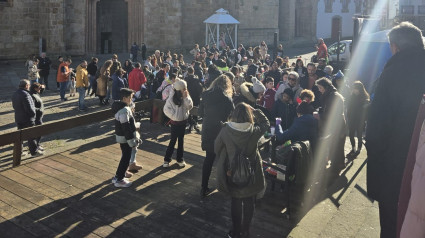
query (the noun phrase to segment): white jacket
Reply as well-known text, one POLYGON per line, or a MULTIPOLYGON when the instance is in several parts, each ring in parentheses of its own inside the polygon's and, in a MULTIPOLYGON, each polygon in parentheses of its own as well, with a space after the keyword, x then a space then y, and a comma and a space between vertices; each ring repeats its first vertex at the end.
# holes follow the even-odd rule
POLYGON ((177 106, 173 101, 174 90, 172 90, 163 108, 164 114, 172 120, 177 122, 178 121, 183 121, 189 118, 189 112, 193 107, 193 103, 191 98, 188 94, 188 97, 184 99, 183 98, 183 102, 181 106, 177 106))

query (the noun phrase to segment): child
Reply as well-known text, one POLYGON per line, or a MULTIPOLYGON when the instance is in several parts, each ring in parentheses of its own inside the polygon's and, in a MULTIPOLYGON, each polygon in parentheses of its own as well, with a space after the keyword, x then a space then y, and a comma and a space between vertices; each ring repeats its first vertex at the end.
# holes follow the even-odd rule
POLYGON ((127 171, 129 164, 132 152, 132 148, 137 147, 141 142, 140 138, 137 137, 135 122, 130 106, 134 92, 133 90, 126 88, 120 89, 121 101, 115 101, 112 106, 112 110, 115 114, 115 127, 116 141, 120 143, 120 147, 122 152, 122 156, 117 169, 116 174, 113 178, 112 181, 115 187, 129 187, 132 183, 127 179, 133 175, 127 171))
POLYGON ((167 100, 163 109, 166 116, 170 118, 171 130, 171 138, 164 158, 164 162, 163 167, 165 168, 169 167, 169 163, 171 162, 171 157, 173 153, 175 144, 178 138, 177 158, 176 156, 177 164, 181 167, 185 167, 186 163, 183 159, 184 145, 184 140, 185 130, 189 113, 193 106, 192 100, 187 90, 187 85, 185 81, 181 80, 176 82, 173 84, 174 90, 172 90, 167 100))
POLYGON ((275 99, 276 90, 274 88, 274 79, 271 77, 267 77, 265 80, 265 82, 266 90, 264 94, 261 98, 260 101, 260 105, 264 107, 270 112, 271 112, 275 101, 274 99, 275 99))
POLYGON ((362 136, 365 125, 366 117, 366 107, 369 102, 369 95, 365 89, 363 84, 359 81, 354 81, 350 98, 348 102, 347 113, 347 120, 349 131, 349 136, 352 148, 347 157, 352 157, 350 156, 356 157, 360 153, 362 146, 362 136), (357 150, 355 150, 355 134, 357 137, 357 144, 358 142, 357 150))
POLYGON ((74 71, 71 71, 71 73, 69 77, 70 81, 70 97, 71 97, 75 96, 76 88, 76 75, 74 71))
POLYGON ((294 94, 291 88, 286 88, 282 94, 281 98, 280 98, 275 102, 272 110, 272 114, 274 118, 278 118, 279 117, 281 118, 281 122, 280 124, 282 128, 282 130, 286 130, 287 129, 291 126, 293 122, 295 117, 297 116, 296 111, 297 103, 293 102, 293 98, 294 94))
MULTIPOLYGON (((138 146, 134 147, 132 147, 132 150, 129 164, 128 171, 131 172, 138 172, 138 170, 142 169, 142 165, 137 164, 136 158, 137 150, 138 152, 138 147, 142 142, 142 140, 140 138, 140 132, 139 134, 140 128, 140 122, 135 122, 136 131, 135 132, 135 137, 139 139, 140 139, 139 142, 138 146)), ((134 102, 131 102, 130 105, 131 110, 134 116, 135 110, 135 106, 134 102)))

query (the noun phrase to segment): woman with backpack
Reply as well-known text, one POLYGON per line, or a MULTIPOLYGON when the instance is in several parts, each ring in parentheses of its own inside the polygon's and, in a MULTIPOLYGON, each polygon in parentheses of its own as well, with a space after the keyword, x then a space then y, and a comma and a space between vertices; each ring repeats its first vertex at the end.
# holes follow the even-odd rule
POLYGON ((229 232, 228 237, 232 238, 239 237, 249 237, 249 228, 254 212, 256 195, 262 191, 265 187, 265 180, 262 168, 262 162, 258 147, 258 141, 267 130, 270 124, 266 116, 259 109, 255 109, 245 103, 240 103, 235 108, 230 118, 230 121, 226 123, 215 140, 215 153, 219 159, 217 166, 217 173, 218 187, 219 191, 231 196, 231 214, 233 226, 232 230, 229 232), (248 164, 241 162, 240 158, 248 158, 250 162, 250 166, 252 173, 248 177, 237 176, 240 169, 248 164), (245 183, 236 183, 239 177, 240 182, 245 183))

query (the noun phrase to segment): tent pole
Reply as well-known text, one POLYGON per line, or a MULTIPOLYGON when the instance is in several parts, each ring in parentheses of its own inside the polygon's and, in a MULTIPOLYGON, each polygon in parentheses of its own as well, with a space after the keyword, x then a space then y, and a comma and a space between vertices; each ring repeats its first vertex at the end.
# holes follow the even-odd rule
POLYGON ((238 34, 238 26, 239 25, 235 24, 235 36, 234 45, 235 43, 234 48, 237 48, 238 42, 237 44, 238 38, 237 40, 238 34))
POLYGON ((217 49, 220 50, 219 33, 220 35, 219 29, 220 31, 220 24, 217 24, 217 42, 216 40, 217 49))
POLYGON ((208 23, 206 23, 206 27, 205 38, 205 45, 209 44, 208 43, 208 23))

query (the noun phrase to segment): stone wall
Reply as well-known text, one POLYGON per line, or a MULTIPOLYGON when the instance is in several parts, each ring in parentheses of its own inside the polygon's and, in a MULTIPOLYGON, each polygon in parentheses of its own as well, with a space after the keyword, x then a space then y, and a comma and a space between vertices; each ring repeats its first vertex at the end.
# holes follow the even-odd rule
POLYGON ((86 0, 64 0, 65 23, 64 37, 65 48, 66 54, 75 55, 84 55, 86 50, 85 47, 85 38, 86 16, 86 0))
POLYGON ((63 0, 22 0, 18 1, 14 0, 12 6, 4 6, 0 8, 0 60, 9 59, 22 59, 31 54, 39 54, 39 38, 44 38, 46 41, 47 52, 55 54, 62 52, 64 48, 63 37, 63 18, 64 8, 62 4, 63 0))

